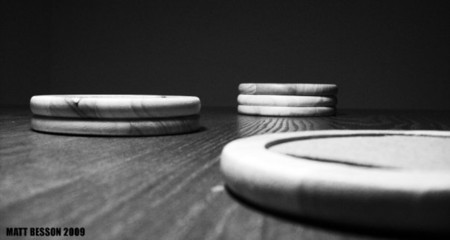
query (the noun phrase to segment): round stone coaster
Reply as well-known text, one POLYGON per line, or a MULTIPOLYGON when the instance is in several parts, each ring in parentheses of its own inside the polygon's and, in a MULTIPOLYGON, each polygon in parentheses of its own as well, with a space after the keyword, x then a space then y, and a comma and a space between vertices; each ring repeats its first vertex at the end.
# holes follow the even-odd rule
POLYGON ((361 131, 336 130, 332 131, 315 131, 264 135, 235 140, 224 147, 221 157, 221 168, 228 186, 234 192, 254 204, 292 215, 349 225, 390 230, 406 230, 432 232, 450 232, 450 160, 450 132, 440 131, 397 131, 367 130, 361 131))
POLYGON ((109 118, 113 119, 148 118, 161 118, 187 116, 199 114, 200 110, 200 101, 198 97, 186 96, 169 96, 147 95, 40 95, 31 97, 30 104, 31 110, 34 114, 43 116, 56 117, 81 118, 95 118, 100 119, 109 118))
POLYGON ((252 95, 240 94, 238 97, 238 104, 242 105, 261 106, 272 106, 295 107, 312 107, 335 106, 336 104, 336 97, 308 96, 303 96, 269 95, 252 95))
POLYGON ((239 85, 239 90, 241 94, 264 95, 298 95, 315 96, 319 96, 336 95, 338 89, 336 84, 299 84, 287 83, 283 84, 265 83, 243 83, 239 85))
POLYGON ((133 119, 113 120, 91 119, 69 118, 59 118, 43 117, 35 115, 32 119, 31 124, 31 129, 42 132, 66 134, 81 135, 123 136, 135 136, 158 135, 166 135, 184 133, 196 131, 200 128, 198 115, 194 115, 185 117, 158 119, 151 119, 139 120, 133 119))
POLYGON ((335 114, 335 108, 331 107, 290 107, 268 106, 258 106, 242 105, 238 105, 238 113, 250 115, 273 116, 299 117, 311 117, 326 116, 330 116, 335 114))

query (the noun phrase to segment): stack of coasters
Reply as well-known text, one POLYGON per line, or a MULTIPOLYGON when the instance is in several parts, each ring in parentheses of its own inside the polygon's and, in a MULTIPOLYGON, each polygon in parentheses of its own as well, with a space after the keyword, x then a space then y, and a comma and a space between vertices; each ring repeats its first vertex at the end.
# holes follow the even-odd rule
POLYGON ((199 125, 200 101, 198 97, 186 96, 133 95, 41 95, 39 96, 33 96, 30 101, 31 110, 34 115, 31 122, 31 127, 33 130, 52 133, 83 135, 128 136, 159 135, 176 134, 190 132, 200 129, 199 125))
POLYGON ((337 91, 337 85, 333 84, 277 84, 255 83, 244 83, 239 85, 240 94, 238 97, 238 112, 242 114, 254 115, 275 116, 325 116, 334 115, 337 101, 336 97, 337 91))

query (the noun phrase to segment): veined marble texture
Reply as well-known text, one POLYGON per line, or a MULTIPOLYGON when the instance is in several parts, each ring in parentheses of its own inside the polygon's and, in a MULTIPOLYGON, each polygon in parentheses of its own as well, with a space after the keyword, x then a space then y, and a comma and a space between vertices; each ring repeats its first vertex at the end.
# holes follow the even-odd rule
POLYGON ((302 84, 286 83, 282 84, 268 83, 243 83, 239 85, 239 90, 241 94, 264 95, 291 95, 314 96, 331 96, 337 94, 338 88, 336 84, 308 84, 306 83, 302 84))
POLYGON ((239 94, 237 100, 239 105, 264 106, 273 106, 296 107, 308 107, 331 106, 335 106, 337 102, 336 98, 332 96, 331 97, 313 96, 299 96, 277 95, 253 95, 239 94))
POLYGON ((449 232, 450 214, 450 166, 448 160, 450 145, 450 131, 401 131, 379 130, 326 130, 276 134, 268 134, 239 139, 227 144, 223 149, 221 156, 221 169, 228 187, 236 194, 254 204, 287 214, 341 224, 361 226, 372 229, 376 229, 441 232, 449 232))
POLYGON ((31 97, 30 104, 32 113, 36 115, 54 117, 81 118, 95 118, 100 119, 109 118, 113 119, 154 118, 161 118, 187 116, 199 114, 201 106, 200 98, 191 96, 170 96, 148 95, 39 95, 31 97))
POLYGON ((138 136, 161 135, 165 135, 185 133, 196 131, 200 129, 199 119, 199 115, 195 115, 184 117, 160 119, 151 119, 137 120, 131 119, 115 120, 93 119, 67 118, 61 118, 43 117, 35 115, 32 119, 31 124, 31 129, 42 132, 65 134, 84 135, 119 136, 138 136))
POLYGON ((331 107, 290 107, 268 106, 256 106, 242 105, 238 105, 238 113, 250 115, 274 116, 281 116, 304 117, 311 117, 326 116, 330 116, 335 114, 335 108, 331 107))

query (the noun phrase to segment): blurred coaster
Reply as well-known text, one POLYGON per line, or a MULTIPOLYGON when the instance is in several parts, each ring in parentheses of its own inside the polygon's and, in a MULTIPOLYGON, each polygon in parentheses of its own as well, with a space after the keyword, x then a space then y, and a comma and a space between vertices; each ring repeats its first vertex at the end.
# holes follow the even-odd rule
POLYGON ((169 96, 147 95, 41 95, 39 96, 33 96, 30 101, 31 110, 34 114, 43 116, 56 117, 81 118, 96 118, 100 119, 109 118, 113 119, 136 118, 161 118, 187 116, 192 115, 199 114, 200 110, 200 101, 198 97, 184 96, 169 96))
POLYGON ((240 94, 238 97, 238 104, 242 105, 261 106, 273 106, 296 107, 309 107, 332 106, 336 106, 336 97, 308 96, 294 96, 272 95, 250 95, 240 94))
POLYGON ((291 215, 368 228, 379 228, 387 230, 407 230, 433 232, 450 232, 450 160, 450 132, 434 131, 349 131, 315 131, 264 135, 235 140, 224 147, 221 157, 221 168, 228 186, 235 193, 254 204, 291 215))
POLYGON ((31 128, 34 130, 44 132, 65 134, 84 135, 122 136, 135 136, 158 135, 164 135, 184 133, 196 131, 200 128, 198 115, 174 118, 156 119, 132 120, 134 119, 112 120, 84 119, 74 118, 55 118, 36 116, 36 115, 32 117, 31 128))
POLYGON ((336 95, 338 90, 337 85, 333 84, 284 84, 262 83, 243 83, 239 85, 239 90, 241 94, 254 95, 294 95, 317 96, 336 95))
POLYGON ((326 116, 334 115, 336 110, 332 107, 290 107, 268 106, 256 106, 242 105, 238 105, 238 113, 250 115, 273 116, 282 116, 303 117, 326 116))

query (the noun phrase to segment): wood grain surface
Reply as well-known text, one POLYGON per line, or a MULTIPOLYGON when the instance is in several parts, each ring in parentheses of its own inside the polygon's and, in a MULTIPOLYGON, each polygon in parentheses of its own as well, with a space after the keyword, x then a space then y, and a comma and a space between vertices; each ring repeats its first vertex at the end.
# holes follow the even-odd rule
POLYGON ((264 210, 241 201, 225 190, 219 167, 219 156, 223 146, 235 138, 267 133, 329 129, 395 129, 450 130, 450 112, 414 111, 347 111, 339 110, 337 116, 321 118, 286 118, 237 115, 234 108, 226 109, 202 109, 201 123, 204 131, 174 136, 142 137, 85 137, 44 134, 31 131, 29 109, 0 109, 0 240, 5 238, 6 227, 85 227, 86 233, 85 237, 56 239, 392 239, 417 237, 430 238, 416 233, 404 233, 382 232, 303 219, 294 219, 264 210))

